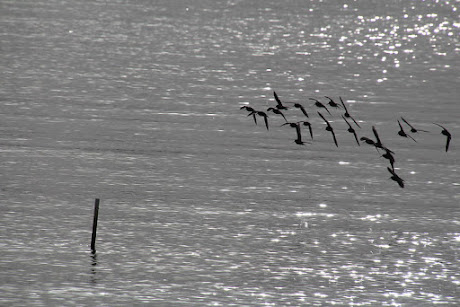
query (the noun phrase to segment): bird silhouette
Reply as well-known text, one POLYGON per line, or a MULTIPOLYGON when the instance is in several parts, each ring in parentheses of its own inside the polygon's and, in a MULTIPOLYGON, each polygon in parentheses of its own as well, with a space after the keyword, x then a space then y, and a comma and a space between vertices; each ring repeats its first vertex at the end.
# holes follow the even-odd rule
POLYGON ((441 133, 442 134, 446 136, 447 137, 445 149, 446 153, 448 151, 450 142, 452 137, 451 134, 446 128, 439 124, 435 123, 432 123, 442 128, 443 129, 441 133))
POLYGON ((411 136, 407 134, 406 133, 403 128, 399 120, 398 121, 398 122, 400 129, 398 132, 398 136, 399 135, 403 137, 408 138, 408 137, 415 141, 416 143, 416 140, 411 136))
POLYGON ((336 103, 333 99, 327 96, 323 96, 328 99, 329 99, 329 100, 328 104, 332 107, 337 108, 341 108, 341 106, 336 103))
POLYGON ((393 175, 390 178, 398 183, 401 188, 404 188, 404 180, 396 174, 394 170, 388 167, 387 166, 388 171, 393 175))
POLYGON ((299 103, 294 103, 294 107, 300 109, 304 115, 308 118, 309 116, 306 110, 303 105, 302 105, 299 103))
POLYGON ((254 110, 252 107, 248 106, 243 106, 239 108, 241 109, 240 110, 244 109, 248 111, 249 112, 255 111, 254 110))
POLYGON ((347 131, 353 134, 358 145, 360 146, 360 144, 355 130, 350 124, 344 116, 342 114, 342 117, 345 121, 347 124, 349 128, 348 127, 347 131))
POLYGON ((297 137, 294 141, 296 144, 300 145, 304 145, 304 141, 303 143, 301 134, 300 125, 299 123, 291 122, 287 122, 283 124, 280 126, 288 125, 292 128, 294 128, 296 129, 297 137))
POLYGON ((382 155, 382 157, 389 160, 390 164, 392 169, 394 170, 394 166, 395 160, 393 155, 390 151, 386 149, 385 152, 386 153, 382 155))
POLYGON ((273 94, 274 92, 274 97, 277 103, 276 108, 280 110, 287 110, 288 108, 284 106, 278 96, 274 90, 273 94))
POLYGON ((413 133, 417 133, 418 131, 425 132, 430 132, 426 130, 417 129, 412 125, 405 119, 402 116, 401 118, 411 129, 410 131, 413 133))
POLYGON ((257 126, 256 112, 255 109, 249 106, 243 106, 239 108, 241 109, 239 110, 243 109, 247 110, 249 112, 248 116, 253 116, 254 121, 257 126))
POLYGON ((323 108, 331 115, 332 115, 325 105, 318 100, 313 98, 308 98, 311 100, 315 101, 315 104, 313 104, 319 108, 323 108))
POLYGON ((344 116, 347 118, 351 118, 356 125, 360 128, 361 128, 360 126, 354 118, 349 114, 348 110, 341 97, 339 97, 342 105, 343 105, 345 111, 344 116))
POLYGON ((336 137, 333 129, 329 122, 328 122, 322 114, 318 111, 319 116, 326 122, 327 126, 325 129, 326 130, 332 133, 333 139, 336 146, 338 147, 338 145, 336 137))
POLYGON ((371 139, 367 137, 361 137, 360 140, 363 141, 367 144, 371 145, 375 147, 375 141, 374 141, 371 139))
POLYGON ((255 120, 255 116, 256 114, 264 118, 265 125, 268 131, 269 129, 268 120, 268 116, 265 112, 261 111, 257 111, 255 110, 252 112, 247 116, 253 115, 255 120))
POLYGON ((281 115, 287 123, 287 120, 284 114, 278 109, 276 109, 272 107, 271 107, 267 109, 267 112, 271 111, 275 114, 281 115))

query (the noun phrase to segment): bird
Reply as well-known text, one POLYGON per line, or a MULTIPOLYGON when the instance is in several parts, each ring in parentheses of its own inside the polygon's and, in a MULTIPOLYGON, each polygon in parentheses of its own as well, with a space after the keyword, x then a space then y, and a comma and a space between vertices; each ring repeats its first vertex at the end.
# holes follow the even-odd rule
POLYGON ((287 110, 288 108, 284 106, 278 96, 274 90, 273 94, 274 92, 274 97, 277 103, 276 108, 280 110, 287 110))
POLYGON ((274 113, 282 116, 287 123, 287 120, 284 114, 278 109, 276 109, 272 107, 271 107, 267 109, 267 112, 272 111, 274 113))
POLYGON ((399 120, 397 120, 399 125, 400 129, 398 132, 398 136, 399 135, 406 138, 408 137, 415 141, 416 142, 417 142, 413 137, 407 134, 406 133, 403 128, 399 120))
POLYGON ((341 97, 339 97, 341 102, 343 106, 345 111, 344 116, 347 118, 351 118, 356 125, 360 128, 361 128, 360 126, 354 118, 349 114, 348 110, 343 101, 341 97))
POLYGON ((401 118, 411 129, 410 131, 413 133, 417 133, 418 131, 425 132, 430 132, 426 130, 417 129, 412 125, 405 119, 402 116, 401 118))
POLYGON ((331 115, 332 115, 329 111, 325 105, 316 99, 312 98, 308 98, 311 100, 315 101, 315 104, 314 105, 320 108, 322 108, 326 109, 327 112, 331 115))
POLYGON ((327 96, 323 96, 328 99, 329 99, 329 100, 328 104, 332 107, 337 108, 341 108, 341 106, 336 103, 333 99, 327 96))
POLYGON ((335 145, 338 147, 338 145, 336 137, 332 127, 330 124, 318 110, 319 117, 320 116, 326 123, 327 125, 328 126, 324 129, 331 132, 332 134, 335 145))
POLYGON ((390 151, 386 149, 385 152, 386 153, 382 155, 382 157, 389 160, 390 164, 392 169, 394 170, 394 166, 395 160, 393 155, 390 151))
POLYGON ((294 107, 300 109, 304 115, 308 118, 309 116, 304 107, 304 106, 299 103, 294 103, 294 107))
POLYGON ((342 114, 342 117, 345 121, 347 124, 349 128, 348 127, 347 131, 353 134, 358 145, 360 146, 360 144, 355 130, 346 119, 342 114))
POLYGON ((243 106, 239 108, 241 109, 239 110, 243 109, 247 110, 249 112, 255 111, 254 110, 252 107, 248 106, 243 106))
POLYGON ((257 126, 256 112, 255 109, 249 106, 243 106, 239 108, 241 109, 239 110, 244 109, 246 110, 251 113, 248 114, 248 116, 253 116, 254 121, 257 126))
POLYGON ((446 153, 448 151, 450 142, 452 137, 451 134, 446 128, 439 124, 435 123, 432 123, 442 128, 443 129, 441 133, 442 134, 446 136, 447 137, 445 149, 446 153))
POLYGON ((302 140, 300 127, 299 123, 291 122, 287 122, 283 124, 280 126, 288 125, 292 128, 294 128, 296 129, 297 137, 294 141, 296 144, 300 145, 304 145, 304 142, 302 140))
POLYGON ((367 137, 361 137, 360 140, 363 141, 367 144, 375 146, 375 141, 374 141, 371 139, 367 137))
POLYGON ((269 130, 268 121, 268 116, 265 112, 261 111, 257 111, 255 110, 252 112, 247 116, 253 115, 255 120, 255 116, 256 114, 264 118, 265 125, 267 129, 268 130, 269 130))
POLYGON ((310 122, 306 121, 302 121, 302 122, 304 126, 308 126, 311 138, 312 139, 313 139, 313 135, 312 128, 310 122))
POLYGON ((387 166, 388 171, 393 175, 389 178, 397 182, 401 188, 404 188, 404 180, 396 174, 394 170, 388 167, 387 166))

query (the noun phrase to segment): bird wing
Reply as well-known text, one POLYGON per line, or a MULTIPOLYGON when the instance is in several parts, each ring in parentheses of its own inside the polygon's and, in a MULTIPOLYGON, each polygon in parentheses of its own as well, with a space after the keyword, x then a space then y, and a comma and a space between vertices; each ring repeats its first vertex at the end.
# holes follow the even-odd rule
POLYGON ((357 127, 362 128, 360 126, 354 118, 350 115, 350 117, 357 126, 357 127))
POLYGON ((278 96, 274 90, 274 97, 278 105, 282 106, 282 104, 278 96))
POLYGON ((415 129, 411 124, 402 117, 401 118, 410 128, 415 129))
POLYGON ((309 130, 312 140, 313 138, 313 134, 311 125, 308 125, 309 130))
POLYGON ((264 118, 264 120, 267 130, 269 130, 268 121, 268 116, 266 115, 262 115, 264 118))
POLYGON ((357 135, 355 131, 353 129, 353 133, 355 138, 358 145, 360 146, 360 143, 359 143, 357 135))
POLYGON ((337 139, 336 138, 335 134, 333 130, 331 130, 332 135, 334 140, 335 145, 338 147, 337 139))
POLYGON ((350 128, 352 128, 350 124, 342 114, 342 117, 345 121, 349 127, 350 128))
POLYGON ((322 119, 328 124, 329 124, 329 123, 322 114, 318 111, 319 112, 317 112, 322 119))
POLYGON ((252 114, 255 123, 257 126, 257 122, 256 113, 257 113, 255 110, 253 111, 246 116, 251 116, 252 114))
POLYGON ((343 106, 345 111, 348 113, 347 107, 345 105, 341 97, 339 96, 341 103, 343 106))
POLYGON ((414 142, 417 142, 412 136, 407 134, 407 137, 411 138, 414 142))
POLYGON ((298 123, 296 126, 297 138, 297 139, 301 144, 302 140, 301 137, 301 131, 300 126, 298 123))
POLYGON ((446 147, 446 153, 448 151, 450 142, 451 141, 451 137, 449 134, 447 137, 446 145, 445 149, 446 147))
POLYGON ((382 144, 381 140, 380 139, 376 129, 375 126, 372 126, 372 129, 375 136, 377 140, 377 143, 382 144))
POLYGON ((309 117, 305 109, 302 105, 299 104, 299 107, 304 115, 307 117, 309 117))
POLYGON ((279 112, 279 113, 285 120, 287 123, 287 120, 284 114, 280 111, 279 112))
POLYGON ((390 169, 392 168, 387 167, 388 171, 394 176, 397 176, 395 172, 393 171, 395 170, 390 169))
POLYGON ((441 128, 446 130, 447 129, 443 126, 439 124, 435 123, 432 124, 434 124, 440 127, 441 127, 441 128))

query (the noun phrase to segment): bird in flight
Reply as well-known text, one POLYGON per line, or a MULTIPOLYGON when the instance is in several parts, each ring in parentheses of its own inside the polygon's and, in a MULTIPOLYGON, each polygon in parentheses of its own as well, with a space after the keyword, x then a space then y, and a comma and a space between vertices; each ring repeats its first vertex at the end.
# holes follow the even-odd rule
POLYGON ((255 109, 249 106, 243 106, 239 108, 241 109, 239 110, 244 109, 246 110, 251 113, 248 114, 248 116, 253 116, 254 121, 257 126, 257 121, 256 114, 257 110, 256 112, 255 109))
POLYGON ((360 140, 363 141, 367 144, 375 146, 375 141, 374 141, 371 139, 367 137, 361 137, 360 140))
POLYGON ((312 98, 308 98, 311 100, 315 101, 315 104, 314 105, 320 108, 322 108, 326 109, 327 112, 331 115, 332 115, 329 111, 325 105, 316 99, 312 98))
POLYGON ((389 178, 397 182, 401 188, 404 188, 404 180, 396 174, 394 170, 388 167, 387 166, 388 171, 393 175, 389 178))
POLYGON ((330 121, 327 121, 323 115, 318 111, 319 116, 326 122, 327 126, 325 129, 326 130, 330 132, 332 133, 330 134, 332 134, 335 145, 338 147, 338 145, 336 137, 333 129, 329 122, 330 121))
POLYGON ((435 123, 432 123, 442 128, 443 129, 441 133, 442 134, 446 136, 447 137, 445 149, 446 153, 448 151, 450 142, 452 137, 451 134, 446 128, 439 124, 435 123))
POLYGON ((332 107, 337 108, 341 108, 341 106, 336 103, 333 99, 327 96, 323 96, 328 99, 329 99, 329 100, 328 104, 332 107))
POLYGON ((412 125, 405 119, 402 116, 401 118, 411 129, 410 131, 413 133, 417 133, 418 131, 425 132, 430 132, 426 130, 417 129, 412 125))
POLYGON ((407 134, 406 133, 403 128, 399 120, 398 121, 398 122, 400 129, 398 132, 398 136, 399 135, 403 137, 408 138, 408 137, 415 141, 416 143, 416 140, 411 136, 407 134))
POLYGON ((299 103, 294 103, 294 107, 300 109, 304 115, 308 118, 309 116, 304 107, 304 106, 299 103))
MULTIPOLYGON (((355 130, 350 124, 344 116, 342 114, 342 117, 345 121, 347 124, 349 128, 348 127, 347 131, 353 134, 358 145, 360 146, 360 143, 359 143, 357 135, 355 130)), ((375 144, 374 141, 373 143, 375 144)))
POLYGON ((282 116, 287 123, 287 120, 284 114, 278 109, 276 109, 272 107, 271 107, 267 109, 267 112, 272 111, 274 113, 282 116))
POLYGON ((273 94, 274 92, 274 97, 277 103, 276 108, 280 110, 287 110, 288 108, 284 106, 278 96, 274 90, 273 94))
POLYGON ((239 108, 241 109, 239 110, 243 109, 247 110, 249 112, 255 111, 254 110, 252 107, 248 106, 243 106, 239 108))
POLYGON ((348 110, 341 97, 339 97, 342 105, 343 105, 345 111, 344 116, 347 118, 351 118, 356 125, 360 128, 361 128, 360 126, 354 118, 349 114, 348 110))
POLYGON ((296 144, 300 145, 304 145, 304 141, 303 143, 301 135, 300 124, 298 123, 291 122, 287 122, 280 126, 288 125, 292 128, 294 128, 296 129, 297 137, 294 141, 296 144))
POLYGON ((390 164, 392 169, 394 170, 394 166, 395 160, 393 154, 387 149, 385 149, 385 154, 382 155, 382 157, 389 160, 390 164))
POLYGON ((257 111, 255 110, 251 112, 248 116, 253 115, 254 119, 256 114, 264 118, 265 125, 267 129, 268 130, 269 130, 268 121, 268 116, 265 112, 261 111, 257 111))

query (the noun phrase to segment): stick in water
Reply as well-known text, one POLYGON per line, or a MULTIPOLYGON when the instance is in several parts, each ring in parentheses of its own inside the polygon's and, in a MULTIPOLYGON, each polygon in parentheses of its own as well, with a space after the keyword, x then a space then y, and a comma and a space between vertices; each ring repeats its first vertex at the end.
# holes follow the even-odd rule
POLYGON ((95 245, 96 238, 97 224, 98 219, 99 203, 99 198, 96 198, 95 201, 94 214, 93 223, 92 234, 91 245, 91 249, 92 253, 94 253, 96 252, 95 245))

